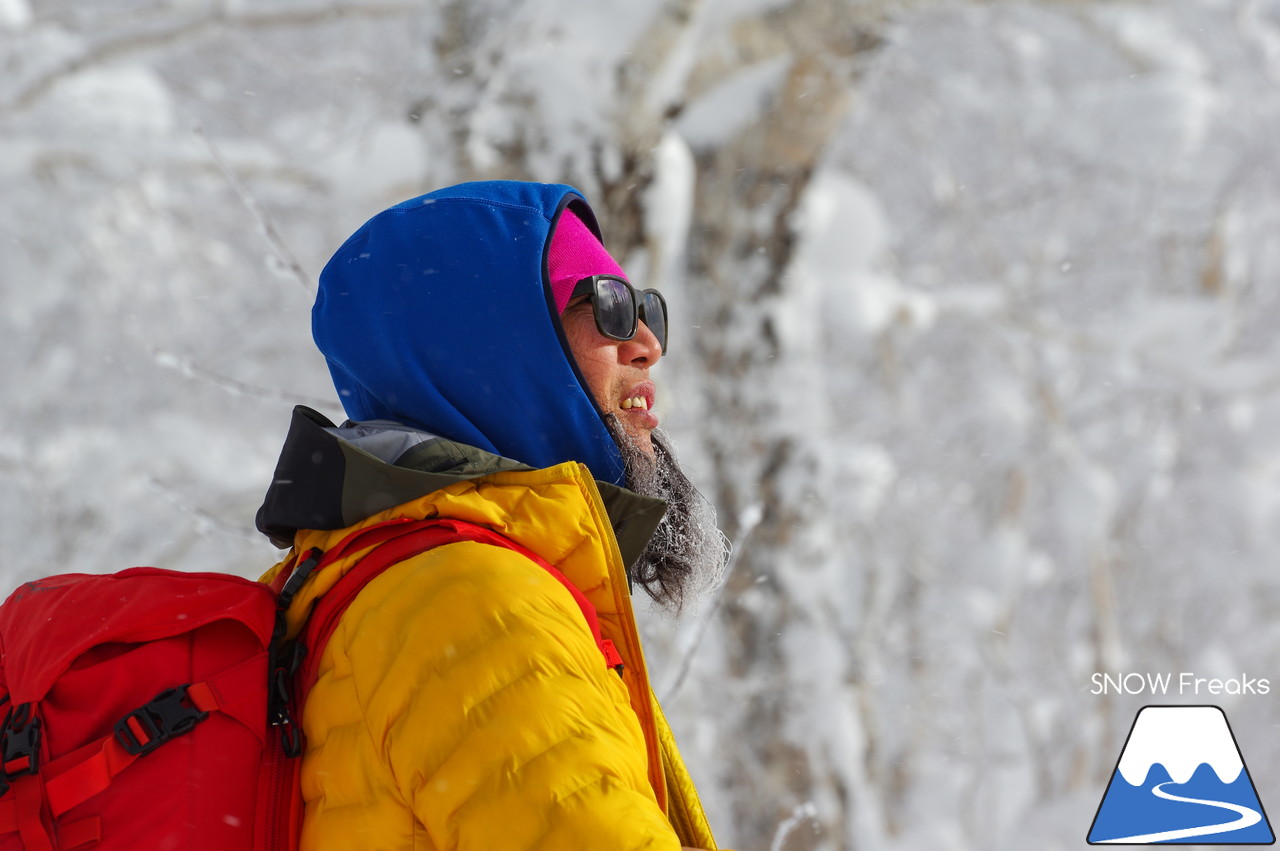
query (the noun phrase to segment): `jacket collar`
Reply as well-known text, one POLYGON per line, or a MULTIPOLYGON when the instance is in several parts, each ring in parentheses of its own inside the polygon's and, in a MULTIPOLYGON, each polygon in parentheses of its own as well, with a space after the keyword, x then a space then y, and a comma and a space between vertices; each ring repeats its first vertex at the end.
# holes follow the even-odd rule
MULTIPOLYGON (((349 423, 340 428, 318 412, 304 406, 297 406, 270 486, 256 517, 256 526, 278 546, 290 547, 297 532, 304 529, 335 530, 350 527, 373 515, 452 485, 504 472, 533 471, 531 467, 480 449, 391 422, 349 423)), ((665 513, 666 503, 599 480, 595 482, 627 568, 636 562, 665 513)))

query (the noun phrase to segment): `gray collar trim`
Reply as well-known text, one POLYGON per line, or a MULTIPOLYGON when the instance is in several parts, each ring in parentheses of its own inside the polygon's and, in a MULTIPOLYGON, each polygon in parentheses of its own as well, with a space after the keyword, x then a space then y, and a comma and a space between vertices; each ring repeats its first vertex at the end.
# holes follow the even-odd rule
POLYGON ((346 421, 341 427, 327 427, 324 431, 388 464, 396 465, 409 451, 423 444, 444 439, 437 436, 387 419, 361 422, 346 421))

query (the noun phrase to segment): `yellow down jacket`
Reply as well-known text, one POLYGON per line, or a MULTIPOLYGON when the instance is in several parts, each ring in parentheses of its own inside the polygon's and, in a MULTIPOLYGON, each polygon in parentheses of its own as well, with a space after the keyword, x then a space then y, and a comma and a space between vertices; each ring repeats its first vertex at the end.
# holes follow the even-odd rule
MULTIPOLYGON (((511 550, 474 542, 449 543, 394 565, 371 582, 348 607, 322 654, 318 679, 301 713, 306 745, 302 770, 305 811, 301 848, 373 851, 517 849, 716 849, 701 806, 649 684, 619 548, 596 483, 582 464, 567 463, 540 470, 513 470, 462 480, 339 529, 297 531, 294 550, 328 549, 356 529, 395 517, 445 517, 483 524, 542 556, 581 591, 598 612, 602 636, 614 642, 625 664, 621 675, 607 667, 578 606, 565 586, 531 560, 511 550)), ((363 553, 313 575, 294 599, 288 614, 291 633, 297 633, 311 607, 363 553)))

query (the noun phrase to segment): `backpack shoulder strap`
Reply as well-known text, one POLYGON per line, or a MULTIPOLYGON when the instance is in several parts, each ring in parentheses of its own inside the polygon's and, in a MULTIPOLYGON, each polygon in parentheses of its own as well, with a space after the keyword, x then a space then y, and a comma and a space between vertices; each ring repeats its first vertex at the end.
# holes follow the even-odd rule
POLYGON ((320 565, 363 547, 374 544, 373 548, 316 603, 299 638, 306 649, 298 680, 297 697, 300 705, 316 681, 320 658, 343 613, 364 587, 391 566, 441 545, 468 541, 498 546, 520 553, 546 571, 568 590, 580 610, 607 665, 621 673, 623 661, 612 641, 603 638, 595 608, 580 590, 560 571, 534 552, 485 526, 454 519, 433 519, 429 520, 395 520, 361 530, 342 542, 327 554, 320 565))

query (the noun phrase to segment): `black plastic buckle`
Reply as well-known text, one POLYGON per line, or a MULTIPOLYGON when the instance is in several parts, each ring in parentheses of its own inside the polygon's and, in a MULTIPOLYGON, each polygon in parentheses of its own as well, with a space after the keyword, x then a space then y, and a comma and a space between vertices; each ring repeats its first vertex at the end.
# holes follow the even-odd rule
POLYGON ((207 717, 208 713, 186 704, 188 684, 163 691, 144 706, 128 714, 115 725, 115 735, 127 752, 135 755, 148 753, 171 739, 186 734, 207 717))
POLYGON ((9 714, 3 729, 2 765, 4 778, 13 778, 37 772, 39 767, 40 737, 40 720, 31 709, 31 704, 27 703, 15 707, 9 714))
POLYGON ((286 707, 277 711, 271 720, 271 725, 280 731, 282 749, 287 757, 297 757, 301 755, 303 747, 301 732, 295 722, 291 711, 286 707))
POLYGON ((290 684, 299 669, 306 654, 306 648, 298 641, 287 651, 288 659, 276 665, 273 669, 269 686, 269 706, 270 722, 272 726, 279 728, 283 750, 288 757, 300 756, 302 749, 301 733, 296 724, 291 710, 292 704, 292 691, 290 684))

